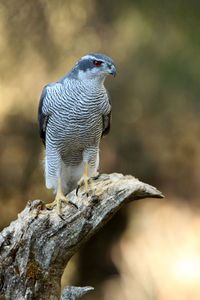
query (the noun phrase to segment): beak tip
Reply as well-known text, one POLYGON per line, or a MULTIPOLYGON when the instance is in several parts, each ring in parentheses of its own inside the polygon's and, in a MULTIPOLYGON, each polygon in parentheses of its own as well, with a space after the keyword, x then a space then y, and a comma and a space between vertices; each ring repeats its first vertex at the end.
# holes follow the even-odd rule
POLYGON ((115 78, 116 74, 116 69, 114 65, 113 65, 110 71, 110 74, 114 76, 115 78))
POLYGON ((111 73, 115 78, 116 76, 116 72, 117 71, 111 73))

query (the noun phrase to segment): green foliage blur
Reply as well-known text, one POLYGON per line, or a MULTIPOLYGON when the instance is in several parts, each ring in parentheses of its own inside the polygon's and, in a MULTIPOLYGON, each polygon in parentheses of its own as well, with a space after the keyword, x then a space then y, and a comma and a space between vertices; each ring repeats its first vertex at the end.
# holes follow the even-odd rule
POLYGON ((43 172, 43 146, 40 140, 37 127, 37 108, 43 86, 50 82, 56 81, 69 71, 80 57, 88 53, 103 53, 113 58, 117 69, 117 78, 107 78, 106 84, 112 100, 113 116, 111 132, 101 143, 100 164, 101 172, 119 172, 130 174, 157 187, 167 196, 173 195, 175 203, 186 203, 191 207, 198 207, 200 188, 200 119, 200 36, 199 32, 200 20, 200 2, 193 0, 189 1, 127 0, 83 0, 60 0, 56 1, 38 0, 12 0, 0 2, 0 87, 1 91, 0 114, 0 197, 1 201, 0 218, 1 228, 8 225, 23 208, 28 200, 41 199, 47 202, 52 200, 53 194, 45 188, 43 172))

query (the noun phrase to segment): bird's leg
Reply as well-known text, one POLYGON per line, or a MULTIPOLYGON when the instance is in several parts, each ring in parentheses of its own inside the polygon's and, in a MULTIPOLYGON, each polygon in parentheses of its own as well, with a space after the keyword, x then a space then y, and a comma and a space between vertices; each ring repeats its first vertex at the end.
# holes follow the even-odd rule
POLYGON ((78 209, 77 205, 71 201, 66 198, 63 193, 61 187, 61 181, 60 177, 58 177, 57 186, 57 193, 54 201, 53 202, 46 205, 47 209, 48 209, 56 205, 57 207, 57 214, 60 215, 61 215, 61 201, 67 202, 66 203, 74 206, 78 209))
POLYGON ((79 189, 82 184, 83 182, 85 186, 86 195, 88 196, 88 190, 89 192, 88 185, 88 178, 87 173, 88 163, 86 162, 84 162, 83 174, 80 180, 78 181, 76 191, 76 195, 78 195, 78 193, 79 189))

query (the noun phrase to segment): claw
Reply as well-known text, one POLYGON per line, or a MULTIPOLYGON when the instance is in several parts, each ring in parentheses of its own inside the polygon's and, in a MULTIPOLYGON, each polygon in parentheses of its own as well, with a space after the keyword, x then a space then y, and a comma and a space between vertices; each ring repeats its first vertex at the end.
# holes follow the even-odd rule
POLYGON ((76 196, 78 196, 78 193, 80 186, 81 185, 77 184, 76 191, 76 196))
POLYGON ((93 180, 97 180, 100 176, 99 172, 98 174, 94 175, 92 178, 93 180))
MULTIPOLYGON (((78 207, 75 203, 70 200, 65 199, 67 200, 65 200, 66 203, 71 205, 75 207, 77 210, 78 208, 78 207)), ((60 211, 58 214, 58 216, 63 220, 65 220, 63 215, 60 211)), ((62 200, 64 200, 63 198, 62 200)))
POLYGON ((63 221, 64 219, 64 218, 62 214, 61 213, 57 215, 62 219, 63 221))
POLYGON ((78 207, 75 203, 70 200, 68 200, 68 203, 72 205, 77 209, 78 209, 78 207))
POLYGON ((52 210, 53 208, 57 203, 56 197, 55 200, 53 202, 46 204, 46 209, 48 210, 52 210))
POLYGON ((76 196, 78 196, 78 194, 80 187, 84 184, 87 197, 88 197, 88 177, 85 176, 81 177, 81 178, 77 184, 76 191, 76 196))
POLYGON ((51 208, 46 205, 46 209, 50 211, 54 208, 53 207, 51 208))

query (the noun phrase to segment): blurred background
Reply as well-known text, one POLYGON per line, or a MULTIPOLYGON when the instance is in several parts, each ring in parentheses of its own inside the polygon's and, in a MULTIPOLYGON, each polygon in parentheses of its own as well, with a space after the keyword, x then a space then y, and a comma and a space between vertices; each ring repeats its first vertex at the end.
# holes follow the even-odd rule
POLYGON ((43 86, 60 78, 69 71, 78 59, 85 54, 95 52, 107 54, 114 59, 118 73, 116 78, 107 78, 106 85, 112 98, 113 114, 112 131, 101 143, 101 157, 100 162, 101 172, 120 172, 133 175, 141 180, 153 185, 163 192, 166 198, 159 200, 146 199, 127 205, 94 237, 81 250, 72 260, 63 277, 62 284, 91 285, 96 289, 82 299, 111 300, 172 300, 200 299, 200 124, 199 120, 200 108, 200 1, 118 0, 51 0, 12 0, 0 2, 0 159, 0 225, 1 229, 8 225, 26 205, 27 200, 41 199, 48 203, 53 197, 52 191, 47 191, 44 182, 42 162, 44 151, 37 129, 37 108, 43 86))

